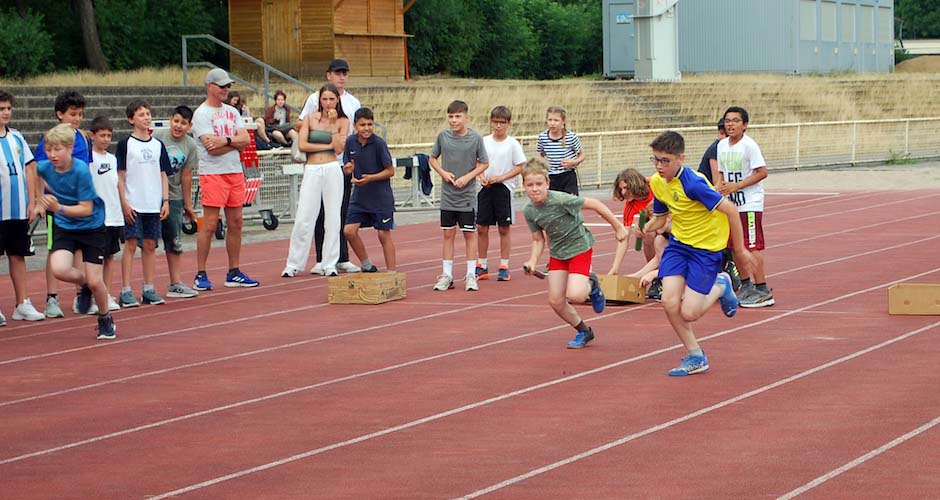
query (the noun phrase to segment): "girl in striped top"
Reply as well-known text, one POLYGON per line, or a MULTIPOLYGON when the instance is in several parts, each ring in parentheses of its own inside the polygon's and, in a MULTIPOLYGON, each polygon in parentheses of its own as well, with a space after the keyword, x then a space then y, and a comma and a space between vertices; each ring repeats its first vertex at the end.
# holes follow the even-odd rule
POLYGON ((559 106, 552 106, 547 109, 547 121, 548 129, 539 134, 537 140, 537 152, 548 161, 549 167, 550 189, 575 195, 579 195, 578 180, 575 168, 583 162, 585 157, 580 141, 576 133, 566 129, 566 110, 559 106))

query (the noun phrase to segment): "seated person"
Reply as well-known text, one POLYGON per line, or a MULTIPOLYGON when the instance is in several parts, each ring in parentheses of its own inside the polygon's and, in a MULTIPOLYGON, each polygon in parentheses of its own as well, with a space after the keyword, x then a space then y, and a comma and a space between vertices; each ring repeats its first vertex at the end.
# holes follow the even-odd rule
POLYGON ((281 90, 277 90, 274 95, 275 99, 275 104, 267 109, 264 114, 263 118, 258 118, 254 121, 257 126, 257 137, 265 143, 272 147, 277 147, 288 146, 296 137, 296 133, 290 120, 290 109, 286 107, 286 94, 281 90))

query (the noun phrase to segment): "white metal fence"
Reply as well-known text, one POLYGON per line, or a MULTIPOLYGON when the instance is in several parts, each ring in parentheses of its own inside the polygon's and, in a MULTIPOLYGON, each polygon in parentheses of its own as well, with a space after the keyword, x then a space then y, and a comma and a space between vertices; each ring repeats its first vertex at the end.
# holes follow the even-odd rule
MULTIPOLYGON (((940 157, 940 117, 929 118, 819 122, 749 126, 748 133, 760 146, 770 169, 781 169, 880 162, 905 158, 918 159, 940 157)), ((663 129, 588 133, 579 134, 587 159, 577 170, 582 187, 607 187, 622 168, 634 167, 649 175, 654 171, 648 159, 650 155, 649 144, 663 129)), ((282 167, 291 163, 286 151, 260 153, 264 180, 257 205, 261 208, 272 208, 279 217, 291 216, 291 179, 283 174, 282 167)), ((716 127, 673 128, 685 137, 686 145, 686 165, 697 166, 705 150, 717 136, 716 127)), ((430 153, 432 143, 389 145, 393 158, 408 157, 418 153, 430 153)), ((400 169, 392 180, 396 198, 400 202, 411 196, 412 182, 404 180, 400 169)), ((535 136, 518 137, 528 155, 535 155, 535 136)), ((432 172, 431 176, 435 187, 430 199, 436 202, 439 190, 440 178, 432 172)), ((413 198, 404 208, 418 207, 413 198)), ((253 211, 247 211, 246 216, 251 217, 253 211)))

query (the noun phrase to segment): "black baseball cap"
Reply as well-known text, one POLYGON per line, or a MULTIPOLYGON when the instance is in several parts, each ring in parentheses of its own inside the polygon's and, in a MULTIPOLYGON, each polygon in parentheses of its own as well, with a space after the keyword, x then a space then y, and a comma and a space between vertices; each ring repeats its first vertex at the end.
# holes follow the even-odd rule
POLYGON ((340 59, 335 59, 329 63, 328 70, 330 72, 341 71, 349 71, 349 66, 346 60, 340 59))

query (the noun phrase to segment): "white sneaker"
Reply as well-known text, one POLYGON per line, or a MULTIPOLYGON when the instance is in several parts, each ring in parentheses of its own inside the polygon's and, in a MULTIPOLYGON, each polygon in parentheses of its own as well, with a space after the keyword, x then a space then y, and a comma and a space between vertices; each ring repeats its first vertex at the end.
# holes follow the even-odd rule
POLYGON ((438 276, 438 280, 433 289, 437 291, 445 291, 453 287, 453 277, 443 274, 438 276))
MULTIPOLYGON (((86 314, 89 315, 97 315, 99 311, 97 305, 93 300, 90 308, 86 314)), ((73 301, 72 309, 74 313, 78 313, 78 296, 73 301)))
POLYGON ((111 311, 117 311, 121 309, 120 305, 114 297, 109 295, 108 298, 108 310, 111 311))
POLYGON ((7 321, 4 315, 0 311, 0 327, 5 326, 6 326, 7 321))
POLYGON ((325 275, 325 273, 321 263, 318 262, 310 271, 311 274, 320 275, 325 275))
POLYGON ((477 278, 474 271, 474 273, 470 273, 465 276, 465 291, 478 291, 479 289, 478 285, 477 278))
POLYGON ((322 274, 326 276, 338 276, 338 272, 336 268, 323 268, 323 272, 322 274))
POLYGON ((289 267, 285 267, 281 274, 281 277, 288 278, 296 277, 299 271, 296 269, 289 267))
POLYGON ((348 261, 346 262, 342 262, 338 263, 336 267, 338 271, 349 273, 356 273, 361 272, 361 268, 352 263, 348 261))
POLYGON ((18 305, 14 310, 12 317, 13 320, 38 321, 45 319, 45 315, 37 311, 31 303, 30 299, 26 298, 24 302, 18 305))

